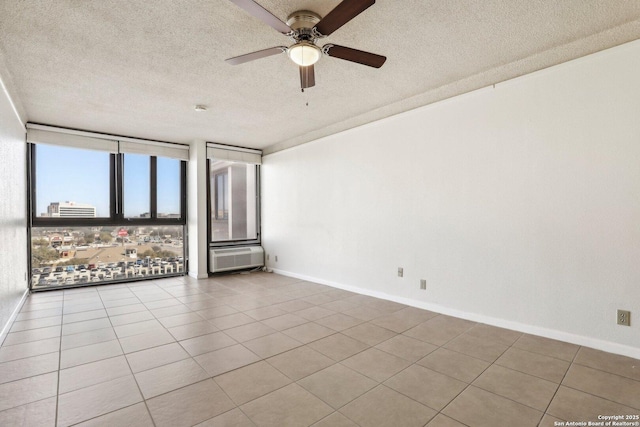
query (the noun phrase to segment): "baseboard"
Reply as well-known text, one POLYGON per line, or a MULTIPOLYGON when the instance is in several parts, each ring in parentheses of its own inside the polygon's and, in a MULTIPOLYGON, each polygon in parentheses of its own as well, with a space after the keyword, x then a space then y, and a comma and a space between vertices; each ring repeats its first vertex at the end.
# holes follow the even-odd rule
POLYGON ((4 340, 8 334, 11 326, 12 325, 23 306, 29 293, 28 288, 23 294, 21 298, 8 320, 6 324, 2 326, 2 330, 0 330, 0 346, 4 341, 4 340))
POLYGON ((205 279, 209 277, 207 273, 203 273, 199 274, 195 272, 188 272, 187 275, 193 278, 198 279, 205 279))
POLYGON ((340 283, 274 268, 273 273, 321 284, 344 290, 404 304, 410 306, 485 324, 552 339, 592 348, 633 358, 640 359, 640 348, 633 347, 600 339, 537 326, 520 323, 475 313, 462 311, 439 305, 392 295, 381 292, 340 283))

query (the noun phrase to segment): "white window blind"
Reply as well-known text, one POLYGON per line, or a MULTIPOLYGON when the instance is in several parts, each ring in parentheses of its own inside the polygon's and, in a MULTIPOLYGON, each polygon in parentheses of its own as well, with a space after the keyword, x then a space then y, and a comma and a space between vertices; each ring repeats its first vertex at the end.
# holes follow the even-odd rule
POLYGON ((261 165, 261 152, 258 150, 235 148, 231 148, 221 147, 220 145, 212 144, 207 144, 207 158, 218 160, 224 160, 234 162, 261 165))
POLYGON ((112 153, 118 153, 118 141, 114 140, 90 137, 85 135, 77 134, 65 133, 47 130, 27 128, 27 142, 41 144, 45 144, 69 147, 74 148, 102 151, 106 151, 112 153))
POLYGON ((118 137, 73 130, 64 129, 43 125, 27 124, 27 142, 39 144, 46 144, 110 152, 115 154, 119 153, 142 154, 184 160, 189 160, 189 147, 185 145, 118 137))
POLYGON ((141 141, 119 140, 119 149, 121 153, 138 154, 144 154, 154 156, 164 157, 182 160, 189 160, 189 147, 185 145, 162 143, 150 141, 141 141))

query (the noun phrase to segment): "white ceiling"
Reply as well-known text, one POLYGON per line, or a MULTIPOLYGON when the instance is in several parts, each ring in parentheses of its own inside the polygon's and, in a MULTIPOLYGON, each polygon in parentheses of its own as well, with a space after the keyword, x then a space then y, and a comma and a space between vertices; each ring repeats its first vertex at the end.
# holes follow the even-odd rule
MULTIPOLYGON (((297 67, 283 54, 236 66, 223 62, 227 58, 270 47, 291 44, 290 40, 226 0, 0 0, 0 73, 24 120, 40 123, 127 136, 185 143, 196 139, 275 151, 311 140, 640 38, 640 1, 616 0, 381 0, 319 44, 334 43, 385 55, 388 59, 382 68, 376 69, 324 56, 316 66, 316 86, 301 93, 297 67), (196 103, 209 106, 204 114, 193 111, 196 103)), ((341 0, 257 0, 262 6, 284 21, 293 10, 309 9, 324 16, 341 0)))

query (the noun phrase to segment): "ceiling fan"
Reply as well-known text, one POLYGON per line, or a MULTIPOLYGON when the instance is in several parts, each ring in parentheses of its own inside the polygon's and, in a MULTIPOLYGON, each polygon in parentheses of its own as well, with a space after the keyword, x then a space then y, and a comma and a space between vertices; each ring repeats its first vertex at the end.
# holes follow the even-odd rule
POLYGON ((252 0, 229 0, 251 15, 259 19, 279 32, 292 38, 295 43, 290 46, 278 46, 230 58, 225 61, 232 65, 238 65, 251 61, 286 52, 291 60, 299 66, 300 79, 302 91, 315 85, 315 78, 314 65, 323 54, 333 57, 377 68, 381 68, 387 57, 351 48, 332 44, 326 44, 321 47, 316 45, 316 40, 328 36, 375 3, 375 0, 344 0, 339 4, 324 17, 307 10, 296 11, 288 16, 286 24, 252 0))

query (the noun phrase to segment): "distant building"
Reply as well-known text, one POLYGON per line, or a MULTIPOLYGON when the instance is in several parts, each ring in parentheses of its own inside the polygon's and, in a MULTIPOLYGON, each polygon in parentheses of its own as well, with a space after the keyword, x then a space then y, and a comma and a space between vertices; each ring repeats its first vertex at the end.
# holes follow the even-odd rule
POLYGON ((93 218, 97 217, 96 207, 86 204, 67 201, 65 202, 52 202, 47 208, 47 213, 45 216, 49 217, 72 218, 93 218))
POLYGON ((137 249, 133 248, 127 248, 125 251, 125 256, 129 258, 137 258, 137 249))
POLYGON ((65 259, 71 259, 75 257, 76 251, 77 250, 74 250, 72 246, 61 246, 57 248, 59 255, 60 258, 65 259))

